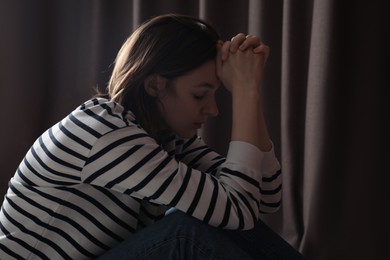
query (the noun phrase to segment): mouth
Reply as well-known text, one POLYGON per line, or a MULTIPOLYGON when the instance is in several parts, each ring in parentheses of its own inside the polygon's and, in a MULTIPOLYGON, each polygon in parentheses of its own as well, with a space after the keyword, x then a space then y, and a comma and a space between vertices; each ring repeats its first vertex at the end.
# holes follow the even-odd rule
POLYGON ((198 129, 202 127, 203 123, 201 123, 197 122, 199 123, 194 123, 195 128, 196 128, 198 129))

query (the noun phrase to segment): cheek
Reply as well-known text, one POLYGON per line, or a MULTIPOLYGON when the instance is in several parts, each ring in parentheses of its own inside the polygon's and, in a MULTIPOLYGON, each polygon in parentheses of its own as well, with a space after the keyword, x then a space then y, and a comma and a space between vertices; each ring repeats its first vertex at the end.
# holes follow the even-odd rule
POLYGON ((177 131, 183 130, 191 128, 193 123, 197 120, 197 108, 190 102, 183 102, 181 103, 177 103, 174 105, 170 105, 169 110, 167 116, 169 117, 169 121, 170 127, 171 127, 177 131))
POLYGON ((173 119, 177 124, 184 123, 190 119, 192 117, 193 111, 191 111, 191 108, 188 103, 177 104, 177 102, 175 105, 171 106, 170 114, 172 115, 173 119))
POLYGON ((185 106, 187 104, 181 104, 175 99, 165 99, 162 103, 161 109, 162 113, 162 114, 165 120, 170 126, 170 127, 174 127, 179 123, 185 118, 185 115, 183 115, 183 112, 187 110, 185 106))
POLYGON ((183 104, 180 110, 181 110, 180 112, 189 119, 195 117, 199 114, 200 108, 199 102, 191 100, 188 101, 184 103, 183 104))

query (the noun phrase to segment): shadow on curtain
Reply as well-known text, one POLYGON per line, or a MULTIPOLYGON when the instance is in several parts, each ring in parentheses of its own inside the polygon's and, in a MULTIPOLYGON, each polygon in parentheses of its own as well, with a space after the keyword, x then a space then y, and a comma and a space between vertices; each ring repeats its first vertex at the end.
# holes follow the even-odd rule
MULTIPOLYGON (((390 257, 388 250, 390 240, 388 191, 389 171, 384 165, 389 154, 385 128, 384 29, 384 1, 373 1, 366 3, 330 0, 317 1, 301 0, 246 1, 220 0, 211 1, 201 0, 183 1, 179 0, 87 1, 46 1, 0 0, 0 87, 1 99, 0 194, 6 193, 7 184, 32 142, 45 130, 91 96, 95 87, 105 88, 117 52, 126 38, 140 23, 154 15, 173 12, 197 16, 207 20, 219 30, 223 39, 229 39, 239 32, 257 35, 272 48, 262 89, 269 129, 282 165, 284 177, 284 195, 282 209, 278 214, 264 216, 265 221, 310 259, 385 259, 390 257)), ((225 154, 230 133, 230 98, 222 89, 217 97, 221 115, 208 123, 201 133, 213 148, 225 154)))

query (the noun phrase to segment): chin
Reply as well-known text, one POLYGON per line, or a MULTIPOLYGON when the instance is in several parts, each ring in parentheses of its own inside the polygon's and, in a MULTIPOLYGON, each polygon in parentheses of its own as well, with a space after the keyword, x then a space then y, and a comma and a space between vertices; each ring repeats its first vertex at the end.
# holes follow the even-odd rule
POLYGON ((195 131, 191 131, 193 132, 189 132, 183 133, 184 132, 180 133, 177 133, 177 135, 181 138, 185 139, 189 139, 193 137, 195 137, 193 136, 197 134, 197 132, 195 131))

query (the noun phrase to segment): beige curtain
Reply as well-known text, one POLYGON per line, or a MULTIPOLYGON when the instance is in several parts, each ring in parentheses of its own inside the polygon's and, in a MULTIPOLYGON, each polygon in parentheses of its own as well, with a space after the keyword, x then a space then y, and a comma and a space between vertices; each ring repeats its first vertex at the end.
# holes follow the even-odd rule
MULTIPOLYGON (((135 0, 123 1, 51 0, 0 0, 0 159, 0 193, 5 194, 8 182, 32 142, 46 129, 92 95, 94 87, 105 88, 116 53, 127 36, 144 20, 155 15, 171 12, 193 15, 207 20, 219 30, 223 39, 228 39, 239 32, 257 35, 272 48, 262 89, 268 124, 284 174, 284 188, 282 209, 276 214, 264 216, 265 221, 295 247, 311 259, 390 259, 389 191, 388 187, 390 171, 386 165, 389 154, 385 102, 385 72, 384 1, 290 0, 135 0)), ((208 122, 202 133, 211 146, 222 153, 226 152, 230 131, 230 99, 225 90, 217 93, 221 116, 208 122)))

